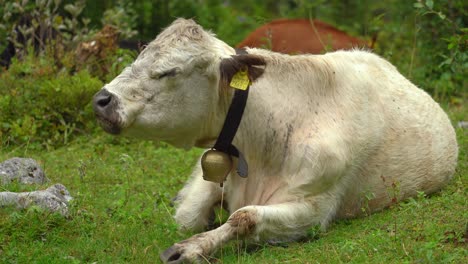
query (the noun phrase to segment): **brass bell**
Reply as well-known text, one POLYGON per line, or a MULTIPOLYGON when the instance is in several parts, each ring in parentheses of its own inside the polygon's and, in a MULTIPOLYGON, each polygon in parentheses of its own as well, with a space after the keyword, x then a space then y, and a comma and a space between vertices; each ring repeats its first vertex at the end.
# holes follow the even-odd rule
POLYGON ((218 183, 222 186, 229 173, 230 173, 233 167, 233 162, 231 157, 229 154, 212 149, 205 152, 201 159, 201 165, 203 173, 203 179, 209 181, 213 182, 218 183))

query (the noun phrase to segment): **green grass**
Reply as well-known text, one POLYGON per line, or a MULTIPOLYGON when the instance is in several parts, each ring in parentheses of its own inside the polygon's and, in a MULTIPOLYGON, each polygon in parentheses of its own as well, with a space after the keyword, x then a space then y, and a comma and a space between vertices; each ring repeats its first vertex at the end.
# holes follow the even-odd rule
MULTIPOLYGON (((27 156, 39 160, 51 181, 45 188, 55 183, 62 183, 68 188, 74 198, 71 204, 70 217, 65 217, 43 211, 36 207, 20 211, 10 208, 1 208, 0 213, 0 263, 159 263, 159 252, 190 235, 179 233, 172 217, 174 210, 170 205, 170 201, 184 183, 202 150, 196 149, 188 152, 149 142, 115 138, 100 133, 93 135, 83 136, 64 147, 50 152, 33 151, 25 146, 1 151, 0 160, 18 156, 27 156)), ((274 246, 269 245, 247 246, 240 242, 234 241, 215 254, 212 262, 223 263, 468 263, 468 248, 462 237, 466 235, 468 212, 467 194, 468 174, 468 130, 456 129, 460 150, 457 172, 449 186, 440 192, 429 197, 420 196, 381 212, 358 219, 334 222, 325 233, 311 229, 308 241, 298 242, 274 246)), ((468 119, 467 109, 463 107, 452 107, 449 112, 453 122, 468 119)), ((1 187, 5 190, 30 190, 30 187, 13 185, 1 187)))

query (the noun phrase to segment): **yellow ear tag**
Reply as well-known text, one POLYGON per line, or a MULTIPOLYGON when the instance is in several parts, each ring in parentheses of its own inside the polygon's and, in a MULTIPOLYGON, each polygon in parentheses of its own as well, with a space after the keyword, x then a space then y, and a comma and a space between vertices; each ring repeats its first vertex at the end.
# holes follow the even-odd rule
POLYGON ((250 83, 250 81, 248 77, 247 72, 246 70, 242 71, 239 71, 233 76, 231 81, 230 84, 231 87, 242 90, 246 90, 248 87, 250 83))

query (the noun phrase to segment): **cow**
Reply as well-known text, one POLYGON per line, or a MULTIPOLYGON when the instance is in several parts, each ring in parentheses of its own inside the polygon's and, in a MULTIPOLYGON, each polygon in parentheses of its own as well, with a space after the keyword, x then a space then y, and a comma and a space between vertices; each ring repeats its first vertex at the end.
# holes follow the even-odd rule
POLYGON ((182 230, 201 232, 168 248, 160 256, 164 263, 200 262, 229 240, 238 239, 272 242, 286 242, 303 238, 309 228, 318 225, 325 229, 332 220, 361 216, 364 207, 370 214, 421 192, 432 193, 446 185, 454 174, 458 153, 454 129, 446 114, 430 96, 401 75, 393 65, 371 52, 359 50, 333 52, 322 55, 290 55, 254 48, 236 50, 193 21, 179 18, 160 33, 122 73, 94 95, 93 106, 97 119, 104 130, 112 134, 165 141, 179 148, 201 147, 209 149, 201 158, 187 183, 178 194, 175 203, 175 220, 182 230), (229 212, 229 219, 217 228, 207 231, 213 211, 221 202, 229 212), (388 191, 395 185, 399 192, 388 191))
POLYGON ((376 34, 373 38, 370 44, 366 41, 349 35, 343 31, 339 30, 331 25, 316 19, 315 20, 303 19, 276 19, 256 29, 252 32, 242 41, 235 46, 239 48, 247 47, 268 48, 274 51, 289 54, 305 54, 303 53, 319 54, 327 51, 331 51, 343 49, 350 49, 358 47, 368 47, 372 48, 376 38, 376 34))

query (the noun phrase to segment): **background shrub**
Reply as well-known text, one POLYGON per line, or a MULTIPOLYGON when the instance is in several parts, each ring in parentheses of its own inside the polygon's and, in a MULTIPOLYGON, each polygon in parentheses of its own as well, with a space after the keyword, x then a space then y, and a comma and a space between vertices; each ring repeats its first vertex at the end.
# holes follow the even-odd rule
POLYGON ((104 85, 100 80, 91 76, 86 70, 71 74, 65 71, 59 71, 47 55, 38 59, 33 54, 21 61, 14 60, 11 68, 0 75, 0 133, 0 138, 3 145, 34 143, 38 143, 43 146, 51 147, 67 143, 73 134, 84 131, 92 126, 93 114, 89 105, 91 96, 104 85))
MULTIPOLYGON (((5 36, 7 41, 1 43, 0 48, 12 44, 16 53, 10 67, 0 72, 0 141, 2 147, 28 144, 34 148, 62 146, 79 133, 90 133, 95 126, 94 116, 90 104, 93 94, 101 88, 104 81, 110 80, 137 56, 135 52, 119 50, 114 36, 95 28, 88 28, 91 19, 81 16, 86 4, 85 0, 73 1, 49 0, 27 1, 8 1, 0 0, 0 10, 5 22, 0 29, 0 35, 5 36), (93 41, 99 44, 94 52, 88 52, 85 48, 93 41)), ((127 38, 135 33, 130 28, 136 17, 123 2, 122 5, 114 7, 105 12, 101 22, 108 24, 107 29, 120 28, 115 30, 116 34, 121 33, 127 38), (132 14, 130 19, 128 14, 132 14)))

